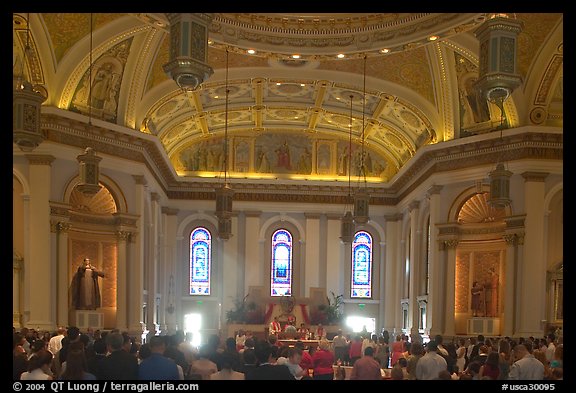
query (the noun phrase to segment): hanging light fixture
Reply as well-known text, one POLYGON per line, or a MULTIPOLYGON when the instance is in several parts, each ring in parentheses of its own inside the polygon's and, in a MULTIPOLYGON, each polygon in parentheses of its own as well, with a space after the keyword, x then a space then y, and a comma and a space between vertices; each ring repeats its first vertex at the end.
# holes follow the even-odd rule
POLYGON ((170 24, 170 61, 162 66, 164 70, 176 83, 181 88, 185 90, 195 90, 198 86, 209 78, 213 73, 213 69, 207 64, 208 50, 208 28, 213 18, 212 14, 206 13, 167 13, 170 24))
MULTIPOLYGON (((78 185, 76 186, 79 191, 88 196, 93 196, 99 191, 101 187, 99 184, 99 163, 103 158, 96 155, 93 147, 87 147, 83 154, 78 155, 77 159, 79 163, 79 173, 80 181, 78 185)), ((92 77, 93 61, 92 57, 93 49, 93 15, 91 12, 90 17, 90 48, 89 59, 90 63, 88 76, 89 80, 88 104, 89 110, 88 123, 91 127, 92 102, 91 98, 92 94, 92 77)))
POLYGON ((352 204, 351 185, 351 166, 352 134, 352 117, 353 95, 350 95, 350 106, 349 129, 349 139, 347 163, 348 179, 348 197, 346 203, 346 211, 344 215, 341 219, 341 234, 340 238, 342 242, 347 243, 352 243, 355 233, 355 226, 354 219, 352 213, 349 209, 349 203, 352 204))
POLYGON ((364 180, 364 188, 359 187, 354 196, 354 222, 357 224, 366 224, 369 220, 369 201, 370 197, 367 191, 366 170, 364 163, 365 155, 364 147, 365 141, 365 115, 366 93, 366 61, 367 57, 365 54, 364 59, 363 84, 362 122, 361 149, 359 176, 363 176, 364 180))
MULTIPOLYGON (((502 132, 505 127, 504 121, 505 117, 504 106, 506 99, 510 97, 514 89, 521 85, 522 77, 517 71, 517 46, 518 36, 522 29, 522 22, 503 13, 490 14, 488 18, 475 32, 476 37, 480 40, 479 77, 475 87, 481 91, 481 96, 498 107, 501 115, 500 125, 495 129, 501 129, 500 141, 502 141, 502 132)), ((511 203, 510 192, 510 179, 512 172, 506 169, 503 160, 499 158, 495 169, 489 173, 490 189, 489 205, 497 209, 502 209, 511 203)))
POLYGON ((226 52, 226 60, 225 89, 226 93, 225 100, 225 119, 224 140, 223 149, 224 159, 223 161, 224 181, 223 185, 215 190, 216 196, 216 215, 218 219, 218 236, 220 239, 227 240, 231 237, 231 228, 232 206, 234 192, 228 182, 227 174, 228 162, 228 117, 229 89, 228 85, 229 61, 228 63, 229 52, 227 47, 226 52))
POLYGON ((41 131, 40 126, 41 104, 48 98, 34 89, 31 83, 26 77, 25 67, 32 51, 30 43, 29 13, 26 19, 26 41, 21 62, 21 67, 17 68, 13 74, 13 141, 22 151, 27 152, 33 151, 45 138, 41 131))

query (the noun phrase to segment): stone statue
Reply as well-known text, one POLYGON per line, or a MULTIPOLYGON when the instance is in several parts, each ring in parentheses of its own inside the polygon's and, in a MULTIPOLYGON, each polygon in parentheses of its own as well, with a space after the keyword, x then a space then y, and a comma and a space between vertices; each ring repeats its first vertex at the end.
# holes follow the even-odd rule
POLYGON ((101 300, 98 279, 98 277, 105 277, 104 273, 100 272, 94 267, 91 264, 89 258, 84 258, 83 265, 78 268, 76 273, 73 278, 71 288, 71 302, 72 308, 79 310, 95 310, 101 306, 101 300))

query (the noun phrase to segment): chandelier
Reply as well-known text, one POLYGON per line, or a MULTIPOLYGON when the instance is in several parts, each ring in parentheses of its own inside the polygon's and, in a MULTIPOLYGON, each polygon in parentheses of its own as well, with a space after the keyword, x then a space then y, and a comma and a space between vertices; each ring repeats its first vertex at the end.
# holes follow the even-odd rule
POLYGON ((41 104, 48 98, 35 90, 31 83, 26 78, 25 68, 32 51, 30 44, 29 14, 25 21, 26 25, 26 41, 21 62, 21 67, 15 67, 13 74, 13 141, 23 152, 32 152, 45 138, 40 129, 41 104))
MULTIPOLYGON (((489 14, 488 19, 474 32, 480 43, 479 70, 479 78, 475 86, 484 98, 495 105, 500 109, 501 118, 499 127, 500 131, 500 141, 502 141, 502 132, 505 127, 504 120, 505 116, 504 103, 511 95, 515 88, 521 85, 522 79, 517 70, 517 46, 518 36, 522 29, 522 22, 503 13, 489 14)), ((511 203, 510 192, 510 179, 512 172, 506 169, 504 164, 499 157, 495 170, 489 172, 490 191, 489 204, 497 209, 502 209, 511 203)))
POLYGON ((370 197, 367 190, 366 176, 365 157, 366 153, 364 149, 365 141, 365 116, 366 94, 366 63, 367 57, 365 54, 364 59, 363 82, 362 122, 361 146, 360 165, 358 175, 358 180, 362 175, 364 179, 364 188, 359 187, 354 195, 354 222, 357 224, 366 224, 369 220, 369 201, 370 197))
POLYGON ((218 219, 218 236, 220 239, 227 240, 231 237, 232 233, 231 227, 232 205, 234 192, 229 183, 228 182, 227 174, 228 162, 228 115, 229 93, 229 86, 228 88, 229 79, 228 75, 229 71, 229 61, 228 63, 229 52, 226 48, 226 60, 225 89, 226 93, 225 100, 225 118, 224 139, 223 150, 224 158, 223 160, 224 182, 221 187, 215 188, 216 198, 216 210, 215 214, 218 219))
POLYGON ((351 187, 351 165, 350 165, 352 154, 351 156, 352 146, 352 117, 353 95, 350 95, 350 106, 349 129, 349 140, 348 151, 347 164, 346 168, 348 172, 348 195, 346 203, 346 211, 344 215, 341 219, 341 234, 340 238, 342 242, 347 243, 352 243, 355 233, 355 227, 354 218, 351 212, 348 207, 349 207, 348 203, 352 202, 351 187))
POLYGON ((167 13, 170 24, 170 61, 162 66, 164 70, 176 83, 181 88, 185 90, 195 90, 198 86, 209 78, 213 73, 213 69, 207 64, 208 48, 208 28, 212 18, 212 14, 204 13, 167 13))

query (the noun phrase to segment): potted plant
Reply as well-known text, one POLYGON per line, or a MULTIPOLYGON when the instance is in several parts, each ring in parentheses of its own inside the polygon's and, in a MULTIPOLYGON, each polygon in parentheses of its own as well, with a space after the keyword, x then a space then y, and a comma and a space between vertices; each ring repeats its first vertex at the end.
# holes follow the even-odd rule
POLYGON ((234 300, 234 307, 226 312, 226 319, 228 323, 246 323, 247 306, 246 301, 248 294, 242 299, 238 299, 238 298, 234 300))

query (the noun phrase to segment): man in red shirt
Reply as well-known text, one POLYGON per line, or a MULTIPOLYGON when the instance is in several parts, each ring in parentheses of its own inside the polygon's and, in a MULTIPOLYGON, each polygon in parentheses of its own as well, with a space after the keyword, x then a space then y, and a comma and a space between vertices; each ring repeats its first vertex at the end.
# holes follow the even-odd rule
POLYGON ((269 335, 272 335, 277 336, 281 331, 281 326, 278 320, 278 317, 274 317, 273 321, 270 323, 269 330, 269 335))
POLYGON ((381 372, 381 368, 379 363, 373 358, 374 350, 373 346, 365 347, 364 356, 354 362, 354 363, 350 378, 352 380, 382 380, 381 372))

